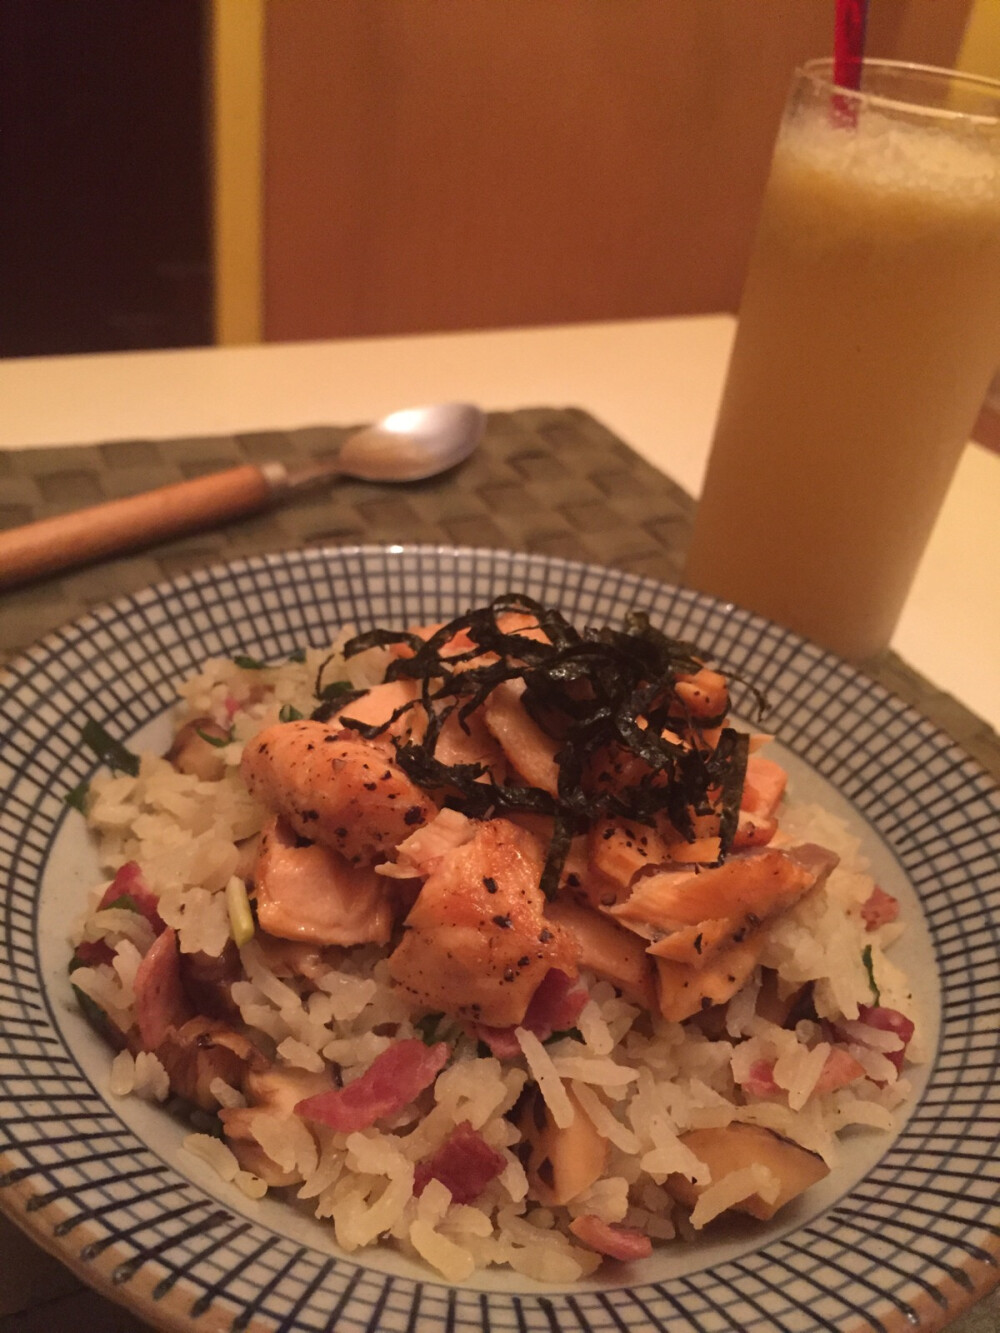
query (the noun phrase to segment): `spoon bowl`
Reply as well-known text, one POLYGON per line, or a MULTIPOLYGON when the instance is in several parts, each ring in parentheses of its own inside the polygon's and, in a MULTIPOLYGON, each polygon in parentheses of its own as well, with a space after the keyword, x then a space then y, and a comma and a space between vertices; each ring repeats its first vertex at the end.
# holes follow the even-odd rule
POLYGON ((422 480, 448 470, 466 459, 480 443, 485 426, 485 413, 469 403, 451 402, 396 411, 348 437, 337 456, 336 464, 343 475, 367 481, 402 482, 422 480))

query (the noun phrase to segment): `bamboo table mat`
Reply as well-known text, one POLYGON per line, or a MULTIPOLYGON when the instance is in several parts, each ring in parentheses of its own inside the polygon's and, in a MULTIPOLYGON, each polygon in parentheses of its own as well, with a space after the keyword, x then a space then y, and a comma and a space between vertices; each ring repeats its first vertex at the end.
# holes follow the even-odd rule
MULTIPOLYGON (((47 632, 120 595, 208 564, 297 547, 352 544, 425 543, 513 549, 617 567, 666 582, 678 581, 695 512, 693 499, 582 409, 540 407, 490 415, 483 445, 463 466, 444 477, 396 488, 345 480, 267 512, 0 595, 0 661, 7 660, 47 632)), ((0 452, 0 529, 242 463, 277 459, 292 465, 332 455, 352 427, 319 427, 170 440, 129 440, 78 446, 0 452)), ((101 1329, 113 1333, 137 1333, 147 1325, 80 1285, 72 1275, 0 1217, 0 1249, 5 1275, 0 1292, 0 1333, 33 1333, 65 1328, 101 1329)), ((865 666, 866 672, 928 717, 1000 780, 1000 739, 988 725, 890 653, 865 666)), ((995 1333, 993 1304, 989 1299, 954 1325, 955 1333, 995 1333)))

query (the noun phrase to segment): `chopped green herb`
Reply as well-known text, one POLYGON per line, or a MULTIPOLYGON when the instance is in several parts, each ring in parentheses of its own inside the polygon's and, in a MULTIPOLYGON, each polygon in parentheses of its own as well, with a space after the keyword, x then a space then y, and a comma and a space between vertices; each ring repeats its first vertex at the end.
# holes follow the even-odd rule
POLYGON ((881 1002, 881 997, 879 988, 875 980, 873 962, 873 952, 871 944, 865 946, 862 952, 862 960, 868 976, 869 983, 873 996, 875 1005, 879 1006, 881 1002))
POLYGON ((85 780, 80 783, 65 795, 64 803, 86 815, 86 802, 89 791, 89 782, 85 780))
POLYGON ((228 881, 225 892, 226 901, 232 937, 237 947, 241 947, 254 937, 255 929, 255 921, 252 913, 245 883, 242 879, 234 875, 228 881))
POLYGON ((139 758, 113 737, 94 719, 88 718, 84 724, 81 735, 83 743, 94 752, 97 757, 108 764, 113 771, 121 771, 133 777, 138 775, 140 767, 139 758))
POLYGON ((287 722, 301 720, 304 715, 297 708, 290 704, 284 704, 279 713, 279 722, 287 722))
POLYGON ((241 654, 236 656, 232 660, 234 665, 244 670, 250 670, 257 671, 267 669, 267 664, 260 660, 250 656, 241 654))
POLYGON ((287 659, 288 663, 303 664, 306 660, 306 652, 305 648, 297 648, 287 659))
POLYGON ((226 736, 220 737, 214 736, 199 728, 195 729, 198 736, 207 743, 215 748, 223 748, 232 742, 234 736, 235 728, 231 726, 226 736))

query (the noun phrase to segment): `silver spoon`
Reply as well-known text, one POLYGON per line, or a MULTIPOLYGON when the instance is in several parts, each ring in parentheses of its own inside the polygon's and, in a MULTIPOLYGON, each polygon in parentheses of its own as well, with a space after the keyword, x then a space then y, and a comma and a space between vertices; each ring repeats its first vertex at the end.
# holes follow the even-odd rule
POLYGON ((201 529, 266 508, 293 493, 344 476, 375 482, 409 482, 425 479, 454 467, 472 453, 482 437, 486 417, 477 407, 461 402, 399 410, 346 438, 335 458, 290 471, 282 462, 246 465, 0 532, 0 588, 6 588, 95 559, 201 529))

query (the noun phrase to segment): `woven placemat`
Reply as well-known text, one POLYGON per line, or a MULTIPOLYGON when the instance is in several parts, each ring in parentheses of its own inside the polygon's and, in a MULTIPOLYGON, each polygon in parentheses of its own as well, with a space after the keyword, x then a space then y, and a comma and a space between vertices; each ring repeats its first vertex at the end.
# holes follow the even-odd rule
MULTIPOLYGON (((595 419, 577 409, 536 408, 491 415, 482 449, 450 476, 396 489, 345 481, 320 494, 300 498, 271 512, 0 595, 0 662, 98 604, 167 577, 228 559, 304 546, 367 543, 438 543, 514 549, 615 566, 667 582, 678 580, 690 534, 694 503, 689 495, 638 456, 595 419)), ((304 461, 333 454, 350 428, 317 428, 162 441, 136 440, 77 447, 0 452, 0 529, 248 461, 304 461)), ((38 1329, 99 1327, 139 1333, 147 1327, 128 1312, 79 1287, 75 1279, 0 1218, 0 1253, 13 1257, 23 1280, 4 1287, 10 1313, 0 1319, 0 1333, 37 1333, 38 1329)), ((890 654, 865 669, 943 729, 1000 780, 1000 741, 988 725, 890 654)), ((958 1322, 962 1333, 987 1333, 997 1308, 988 1300, 958 1322)))
MULTIPOLYGON (((680 577, 695 504, 689 495, 581 409, 540 407, 490 415, 483 446, 458 469, 444 477, 396 488, 346 480, 260 515, 0 595, 0 649, 4 659, 97 604, 170 576, 229 559, 307 546, 397 542, 465 545, 520 550, 613 566, 671 583, 680 577)), ((65 448, 40 448, 0 453, 0 528, 243 463, 274 459, 293 464, 333 455, 351 427, 322 426, 289 431, 270 431, 164 441, 134 440, 65 448)), ((1000 739, 987 724, 890 653, 866 666, 866 671, 931 719, 1000 780, 1000 739)))

